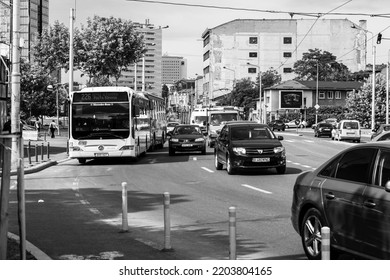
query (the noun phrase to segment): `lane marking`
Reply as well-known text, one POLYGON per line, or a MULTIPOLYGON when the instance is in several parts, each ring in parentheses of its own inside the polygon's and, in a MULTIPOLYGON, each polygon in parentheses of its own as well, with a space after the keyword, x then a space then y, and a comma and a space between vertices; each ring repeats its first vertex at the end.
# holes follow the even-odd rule
POLYGON ((201 166, 202 169, 210 173, 214 173, 214 171, 209 169, 210 168, 202 167, 201 166))
POLYGON ((267 194, 272 194, 272 192, 271 192, 257 188, 247 184, 241 184, 241 186, 254 190, 260 192, 267 194))

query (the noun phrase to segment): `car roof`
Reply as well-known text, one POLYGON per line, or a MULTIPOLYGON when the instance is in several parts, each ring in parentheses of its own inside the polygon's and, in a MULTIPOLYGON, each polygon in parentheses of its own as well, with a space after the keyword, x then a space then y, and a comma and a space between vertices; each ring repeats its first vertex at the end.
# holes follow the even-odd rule
POLYGON ((250 125, 251 126, 264 127, 268 127, 268 125, 266 124, 260 124, 256 122, 252 121, 231 121, 226 123, 229 127, 241 126, 246 126, 250 125))
POLYGON ((180 124, 175 127, 199 127, 199 125, 193 124, 180 124))

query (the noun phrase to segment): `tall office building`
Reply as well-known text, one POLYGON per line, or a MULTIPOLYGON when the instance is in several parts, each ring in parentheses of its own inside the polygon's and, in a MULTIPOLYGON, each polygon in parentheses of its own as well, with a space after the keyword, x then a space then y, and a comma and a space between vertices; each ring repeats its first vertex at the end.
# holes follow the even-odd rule
POLYGON ((356 25, 347 19, 321 19, 317 20, 305 19, 237 19, 212 28, 206 29, 202 35, 203 41, 203 92, 212 100, 230 92, 235 81, 244 78, 251 78, 254 82, 260 73, 272 69, 280 73, 283 81, 295 78, 293 67, 295 62, 301 59, 303 53, 315 48, 332 53, 353 72, 363 70, 366 64, 367 40, 365 32, 367 22, 363 21, 356 25), (351 28, 354 24, 357 28, 351 28))
MULTIPOLYGON (((34 41, 37 37, 37 35, 41 33, 43 29, 49 27, 49 0, 20 0, 20 37, 24 42, 24 44, 20 55, 27 60, 31 60, 31 49, 34 41)), ((12 17, 11 0, 4 0, 0 2, 0 14, 1 18, 0 27, 0 42, 2 43, 1 52, 9 58, 9 47, 11 43, 12 23, 12 17)))
POLYGON ((144 22, 146 23, 133 23, 139 33, 143 34, 147 51, 142 59, 127 71, 123 71, 121 77, 118 82, 118 85, 127 86, 141 90, 144 88, 145 90, 161 96, 162 82, 162 30, 168 27, 155 26, 149 23, 149 19, 144 22))
POLYGON ((183 57, 175 56, 171 56, 166 55, 162 56, 162 84, 173 84, 179 80, 187 78, 187 61, 183 57))

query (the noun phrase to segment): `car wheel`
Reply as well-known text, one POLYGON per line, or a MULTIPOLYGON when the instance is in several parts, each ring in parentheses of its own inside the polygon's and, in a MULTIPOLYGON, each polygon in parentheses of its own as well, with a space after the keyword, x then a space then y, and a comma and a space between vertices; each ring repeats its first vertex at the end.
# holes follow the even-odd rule
POLYGON ((214 158, 215 166, 216 170, 221 170, 223 168, 223 164, 219 162, 217 154, 217 152, 216 150, 214 154, 214 158))
POLYGON ((175 150, 173 148, 169 148, 169 156, 171 156, 175 155, 175 150))
POLYGON ((324 220, 318 210, 314 208, 310 208, 305 214, 300 227, 302 245, 306 255, 310 260, 317 260, 321 259, 321 228, 325 225, 324 220))
POLYGON ((86 163, 86 159, 84 158, 78 158, 78 162, 81 164, 85 164, 86 163))
POLYGON ((226 168, 227 172, 229 175, 233 175, 235 172, 234 168, 233 167, 231 162, 230 155, 227 155, 226 164, 226 168))
POLYGON ((278 174, 285 174, 286 170, 286 165, 278 167, 277 166, 276 170, 278 174))

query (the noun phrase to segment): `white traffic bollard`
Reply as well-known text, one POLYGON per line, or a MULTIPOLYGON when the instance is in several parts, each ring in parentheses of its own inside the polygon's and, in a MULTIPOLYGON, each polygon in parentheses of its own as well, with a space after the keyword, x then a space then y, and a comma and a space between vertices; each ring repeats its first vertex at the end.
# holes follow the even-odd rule
POLYGON ((229 208, 229 259, 232 260, 236 260, 236 207, 232 207, 234 206, 230 207, 229 208))
POLYGON ((122 182, 122 228, 121 232, 128 232, 128 213, 127 196, 127 184, 126 182, 122 182))
POLYGON ((321 230, 321 259, 324 260, 330 260, 330 228, 328 227, 322 227, 321 230))
POLYGON ((170 224, 170 196, 169 192, 164 192, 163 197, 164 195, 164 246, 163 251, 172 251, 171 243, 170 224))

